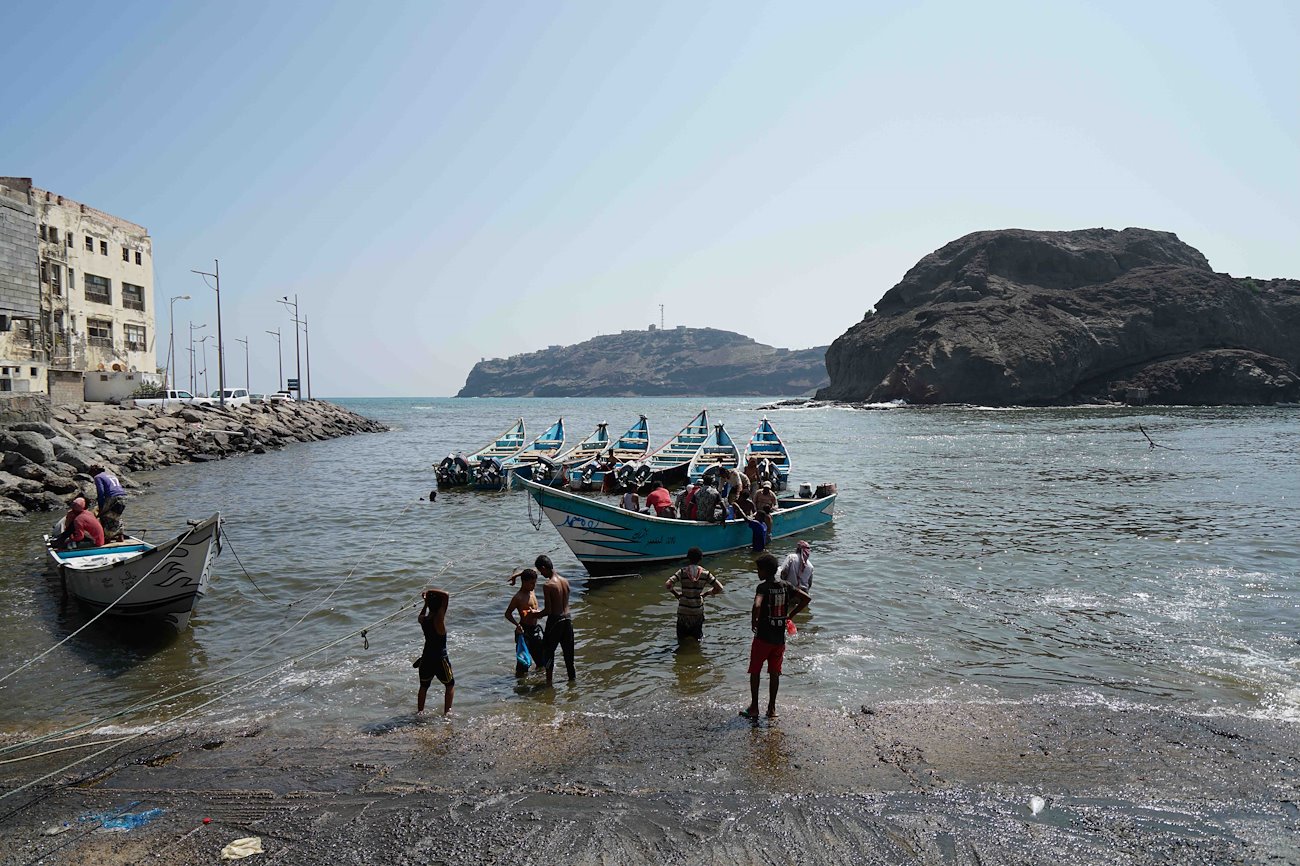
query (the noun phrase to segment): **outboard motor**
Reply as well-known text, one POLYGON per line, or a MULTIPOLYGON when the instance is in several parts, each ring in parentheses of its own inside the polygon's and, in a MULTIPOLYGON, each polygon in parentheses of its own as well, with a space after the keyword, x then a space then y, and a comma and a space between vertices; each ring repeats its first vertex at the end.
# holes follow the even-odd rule
POLYGON ((711 483, 716 487, 721 488, 721 482, 722 470, 715 465, 708 468, 703 474, 701 478, 701 482, 711 483))
POLYGON ((634 476, 636 485, 639 487, 648 483, 653 473, 649 465, 645 464, 639 464, 634 476))
POLYGON ((556 478, 558 467, 554 461, 543 456, 538 458, 534 465, 532 472, 532 481, 540 484, 549 485, 556 478))

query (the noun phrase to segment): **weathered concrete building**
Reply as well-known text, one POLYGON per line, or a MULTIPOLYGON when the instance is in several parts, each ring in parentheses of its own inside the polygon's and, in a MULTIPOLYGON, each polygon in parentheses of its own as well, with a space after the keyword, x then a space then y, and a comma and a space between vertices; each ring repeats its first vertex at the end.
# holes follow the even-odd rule
POLYGON ((29 182, 0 186, 0 392, 23 392, 44 391, 44 355, 35 355, 29 344, 29 336, 39 325, 41 306, 40 288, 37 277, 37 224, 32 187, 29 182))
POLYGON ((28 390, 50 392, 70 382, 76 373, 89 375, 134 372, 156 382, 152 243, 146 228, 30 184, 30 179, 0 177, 0 189, 9 194, 25 190, 33 211, 31 243, 36 252, 30 259, 31 280, 39 286, 39 310, 27 327, 15 328, 0 337, 0 357, 25 356, 28 390))

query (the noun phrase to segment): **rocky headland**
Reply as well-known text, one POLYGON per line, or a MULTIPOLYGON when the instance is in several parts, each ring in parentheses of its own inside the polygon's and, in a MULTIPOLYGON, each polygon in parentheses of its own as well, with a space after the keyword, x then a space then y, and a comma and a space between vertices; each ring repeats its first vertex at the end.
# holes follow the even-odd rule
POLYGON ((208 461, 245 453, 258 454, 296 442, 318 441, 360 433, 385 431, 387 427, 329 402, 309 401, 222 407, 218 405, 176 405, 165 408, 91 403, 61 407, 38 413, 42 420, 19 421, 0 427, 0 518, 15 518, 31 511, 63 510, 74 492, 85 491, 94 494, 89 468, 99 463, 115 472, 128 489, 141 486, 130 474, 179 463, 208 461))
POLYGON ((825 356, 831 383, 817 393, 819 400, 881 402, 900 400, 913 404, 1046 405, 1135 400, 1161 404, 1257 405, 1300 400, 1300 280, 1238 278, 1213 271, 1203 254, 1170 233, 1132 228, 1054 232, 1021 230, 982 231, 965 236, 922 258, 865 318, 832 343, 825 356))
POLYGON ((709 328, 678 328, 665 330, 632 331, 600 336, 573 346, 554 346, 542 351, 483 361, 473 367, 457 397, 561 397, 802 395, 828 383, 824 361, 825 347, 792 350, 765 345, 738 333, 709 328))

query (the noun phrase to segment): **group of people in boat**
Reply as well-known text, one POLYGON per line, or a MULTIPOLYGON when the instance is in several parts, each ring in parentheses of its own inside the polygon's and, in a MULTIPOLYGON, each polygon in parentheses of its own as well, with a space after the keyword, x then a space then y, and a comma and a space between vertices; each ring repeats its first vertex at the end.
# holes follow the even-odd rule
POLYGON ((691 482, 674 499, 659 480, 652 482, 650 491, 646 494, 644 508, 636 486, 628 485, 623 488, 621 503, 623 509, 665 518, 709 522, 724 522, 730 520, 745 520, 755 533, 754 551, 763 551, 772 534, 772 515, 779 509, 779 502, 771 480, 761 480, 759 461, 751 457, 743 472, 734 467, 726 467, 724 458, 719 457, 717 463, 696 480, 691 482))
POLYGON ((55 550, 101 547, 108 543, 123 540, 122 520, 126 505, 126 491, 117 477, 100 464, 90 468, 95 490, 96 509, 91 512, 85 494, 79 493, 69 502, 69 508, 62 521, 62 531, 49 542, 55 550))
MULTIPOLYGON (((759 579, 750 613, 753 636, 749 659, 751 703, 740 715, 757 719, 762 668, 768 667, 769 689, 766 716, 774 718, 787 636, 796 632, 792 618, 812 602, 813 569, 810 544, 800 539, 795 550, 782 561, 767 552, 757 558, 755 568, 759 579)), ((569 682, 576 681, 574 633, 569 581, 556 572, 548 555, 537 556, 533 567, 514 572, 508 579, 511 586, 519 583, 503 614, 514 630, 516 646, 515 675, 522 678, 532 669, 545 670, 547 685, 552 685, 557 654, 562 654, 569 682), (539 606, 536 591, 539 580, 543 581, 543 604, 539 606)), ((425 638, 423 652, 413 665, 419 672, 418 712, 424 712, 428 690, 436 678, 444 687, 444 716, 452 710, 456 682, 447 648, 447 611, 451 596, 446 590, 431 588, 422 592, 423 605, 417 619, 425 638)), ((687 563, 667 580, 664 588, 677 599, 676 632, 678 643, 703 640, 705 618, 705 598, 724 592, 722 583, 701 565, 703 553, 698 547, 688 550, 687 563)))

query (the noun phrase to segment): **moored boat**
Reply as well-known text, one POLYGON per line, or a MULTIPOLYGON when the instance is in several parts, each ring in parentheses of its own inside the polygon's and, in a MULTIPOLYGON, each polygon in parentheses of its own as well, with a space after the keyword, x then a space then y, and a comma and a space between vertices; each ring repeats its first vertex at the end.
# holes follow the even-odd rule
MULTIPOLYGON (((729 520, 722 524, 667 518, 624 510, 611 504, 522 480, 522 484, 541 506, 542 513, 552 522, 566 544, 592 576, 627 573, 644 566, 684 559, 690 547, 698 547, 706 554, 751 547, 755 532, 745 520, 729 520)), ((837 495, 828 485, 828 493, 818 498, 782 498, 777 511, 772 514, 772 538, 790 536, 831 522, 837 495)))
POLYGON ((544 481, 537 472, 524 473, 518 472, 521 476, 557 487, 567 484, 569 468, 589 464, 610 448, 610 440, 607 422, 600 422, 588 436, 572 448, 555 457, 553 463, 554 471, 547 473, 550 477, 544 481))
POLYGON ((621 465, 638 461, 645 457, 649 449, 648 425, 646 416, 641 415, 636 423, 605 451, 595 459, 569 465, 567 470, 569 490, 582 491, 602 488, 606 475, 614 471, 621 465))
POLYGON ((528 476, 545 468, 549 473, 554 471, 554 457, 563 450, 565 440, 564 419, 560 418, 544 432, 513 456, 502 460, 501 465, 504 472, 496 481, 476 472, 471 484, 475 489, 502 489, 511 485, 511 477, 522 472, 528 476))
POLYGON ((705 441, 699 448, 689 464, 687 475, 690 482, 697 482, 708 473, 720 474, 722 470, 736 469, 740 464, 740 452, 722 423, 718 423, 705 441))
POLYGON ((763 417, 755 431, 751 436, 743 455, 742 464, 746 466, 751 458, 755 459, 759 475, 759 481, 771 481, 775 490, 783 490, 788 488, 791 468, 791 461, 786 447, 767 418, 763 417))
POLYGON ((133 617, 164 623, 180 631, 187 627, 195 603, 205 594, 214 555, 220 552, 221 518, 218 513, 202 521, 193 522, 185 533, 156 546, 135 538, 99 547, 57 550, 50 546, 51 536, 44 536, 51 566, 60 576, 67 593, 95 613, 107 609, 110 616, 133 617))
POLYGON ((684 481, 687 476, 687 471, 692 459, 710 435, 710 431, 707 409, 703 409, 699 414, 676 434, 647 457, 641 464, 650 470, 644 481, 659 480, 667 486, 684 481))
POLYGON ((462 452, 456 452, 447 456, 435 467, 437 486, 441 489, 469 485, 482 461, 494 459, 500 461, 512 457, 524 448, 526 440, 526 428, 523 418, 519 418, 491 442, 469 456, 465 456, 462 452))

